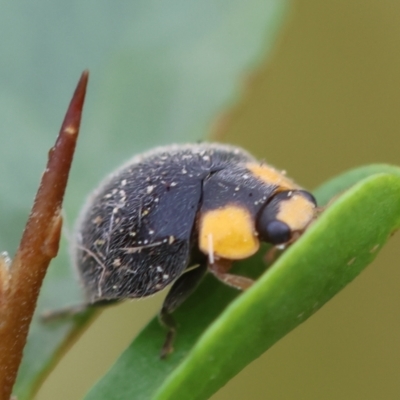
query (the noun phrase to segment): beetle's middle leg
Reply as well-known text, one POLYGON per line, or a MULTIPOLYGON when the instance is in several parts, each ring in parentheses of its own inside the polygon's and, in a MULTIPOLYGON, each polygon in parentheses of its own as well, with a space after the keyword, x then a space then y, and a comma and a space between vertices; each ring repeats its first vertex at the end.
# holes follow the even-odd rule
POLYGON ((172 314, 195 290, 207 270, 207 266, 206 262, 204 262, 192 269, 190 269, 182 275, 175 281, 165 299, 161 310, 159 314, 159 319, 161 324, 168 329, 168 332, 159 357, 164 358, 173 351, 172 345, 176 334, 177 326, 172 314))

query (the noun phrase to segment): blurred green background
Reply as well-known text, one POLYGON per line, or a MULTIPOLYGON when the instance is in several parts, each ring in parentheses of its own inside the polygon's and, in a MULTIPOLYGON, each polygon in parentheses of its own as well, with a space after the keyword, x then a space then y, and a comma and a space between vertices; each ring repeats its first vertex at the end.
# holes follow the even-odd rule
MULTIPOLYGON (((327 1, 306 0, 295 1, 269 61, 248 79, 244 79, 243 96, 234 107, 223 135, 224 141, 241 145, 286 171, 307 189, 315 187, 333 175, 359 165, 380 162, 400 164, 400 50, 400 4, 390 1, 327 1)), ((320 311, 248 367, 216 395, 213 399, 393 399, 400 398, 400 311, 400 268, 400 236, 396 235, 365 272, 320 311)), ((37 158, 37 177, 43 167, 43 156, 52 142, 37 138, 45 117, 48 130, 57 131, 70 93, 81 70, 91 65, 82 65, 83 55, 66 41, 74 27, 68 27, 69 9, 67 3, 61 15, 52 14, 50 2, 45 10, 52 19, 60 18, 60 49, 65 55, 62 68, 53 62, 57 57, 47 51, 54 44, 43 26, 42 48, 32 42, 31 54, 22 54, 13 44, 29 40, 29 33, 14 30, 12 21, 0 25, 2 36, 1 76, 0 110, 3 141, 0 153, 15 152, 15 141, 19 142, 15 164, 1 165, 1 176, 12 175, 21 191, 13 192, 11 201, 24 210, 26 193, 34 193, 36 182, 24 182, 21 170, 27 157, 37 158), (13 98, 10 88, 19 86, 28 93, 37 93, 38 102, 33 104, 13 98), (43 65, 45 76, 29 69, 28 59, 38 59, 43 65), (32 131, 32 142, 18 141, 18 129, 32 131), (60 90, 58 68, 68 72, 60 90), (41 150, 31 151, 35 143, 41 150)), ((87 390, 105 371, 141 328, 159 309, 164 293, 149 299, 128 303, 105 311, 62 360, 37 395, 38 400, 63 399, 80 399, 87 390)), ((113 82, 100 81, 107 70, 114 68, 112 61, 103 59, 100 51, 96 53, 97 42, 91 37, 94 56, 103 69, 93 71, 82 132, 82 147, 96 136, 96 127, 102 126, 102 103, 107 104, 101 94, 110 93, 98 87, 112 87, 113 82)), ((20 4, 22 25, 44 11, 39 8, 28 8, 20 4)), ((118 145, 104 161, 104 171, 116 163, 120 148, 128 146, 126 142, 118 145)), ((95 1, 81 4, 82 27, 95 9, 95 1)), ((131 111, 129 106, 113 110, 111 105, 103 105, 103 109, 117 116, 131 111)), ((71 176, 79 181, 79 166, 85 156, 78 148, 76 168, 71 176)), ((116 44, 99 29, 98 40, 111 48, 116 44)), ((0 1, 4 21, 9 8, 16 7, 16 2, 0 1)), ((8 224, 18 232, 22 226, 9 224, 8 217, 1 214, 1 225, 8 224)), ((12 251, 13 243, 2 237, 2 244, 12 251)), ((90 189, 77 182, 83 197, 90 189)), ((110 18, 118 29, 117 9, 110 18)), ((132 131, 140 129, 133 114, 132 131)), ((135 90, 135 85, 128 82, 126 90, 135 90)))

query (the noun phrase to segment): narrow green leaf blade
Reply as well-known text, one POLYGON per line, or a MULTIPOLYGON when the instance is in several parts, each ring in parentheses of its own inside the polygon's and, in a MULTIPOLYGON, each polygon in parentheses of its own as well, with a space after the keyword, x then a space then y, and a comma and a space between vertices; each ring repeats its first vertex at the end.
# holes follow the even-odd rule
POLYGON ((329 180, 323 184, 314 191, 314 195, 316 196, 319 205, 326 205, 330 201, 335 199, 335 196, 338 196, 355 184, 363 179, 376 174, 386 173, 400 176, 400 169, 399 167, 387 164, 372 164, 355 168, 345 172, 329 180))
POLYGON ((261 277, 255 286, 230 306, 217 322, 205 333, 190 355, 168 378, 154 398, 161 399, 184 398, 190 394, 192 399, 206 399, 249 363, 260 355, 286 334, 308 318, 351 281, 374 259, 380 249, 390 236, 400 225, 400 178, 392 175, 376 175, 362 181, 337 200, 306 233, 303 238, 285 253, 268 272, 261 277))
MULTIPOLYGON (((378 174, 361 181, 341 196, 332 206, 328 208, 299 241, 284 253, 280 258, 257 282, 253 287, 244 293, 234 302, 235 293, 209 277, 175 315, 180 323, 175 353, 167 360, 161 362, 158 357, 164 334, 155 320, 147 326, 100 382, 86 396, 85 400, 118 399, 174 399, 178 398, 207 399, 250 362, 259 356, 281 338, 314 313, 356 276, 372 261, 388 238, 400 226, 400 175, 378 174), (201 337, 202 330, 215 319, 215 321, 201 337)), ((237 271, 255 276, 264 267, 259 254, 256 258, 243 262, 237 271)), ((336 194, 354 179, 357 174, 345 174, 340 185, 333 179, 334 186, 326 185, 317 192, 322 197, 325 193, 336 194)), ((360 176, 368 175, 366 170, 360 176)))

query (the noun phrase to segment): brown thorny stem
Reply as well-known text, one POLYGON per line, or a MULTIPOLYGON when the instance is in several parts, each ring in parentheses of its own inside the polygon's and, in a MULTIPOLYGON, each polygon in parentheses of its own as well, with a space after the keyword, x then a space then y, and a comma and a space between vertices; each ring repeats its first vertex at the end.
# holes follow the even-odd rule
POLYGON ((12 264, 8 266, 4 260, 0 260, 0 400, 9 400, 21 360, 30 324, 42 282, 51 259, 57 255, 62 223, 61 208, 70 169, 77 140, 88 79, 88 71, 84 71, 78 83, 68 109, 55 145, 49 152, 47 167, 42 177, 38 191, 18 249, 12 264))

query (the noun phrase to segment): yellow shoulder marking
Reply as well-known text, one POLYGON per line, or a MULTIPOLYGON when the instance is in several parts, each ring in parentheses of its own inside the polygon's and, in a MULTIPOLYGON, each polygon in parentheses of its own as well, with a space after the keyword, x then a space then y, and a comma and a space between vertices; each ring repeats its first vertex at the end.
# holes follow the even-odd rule
POLYGON ((211 256, 211 260, 214 255, 218 257, 233 260, 244 259, 254 254, 259 249, 259 241, 256 235, 253 218, 248 210, 240 205, 228 204, 226 207, 208 211, 201 216, 199 234, 199 247, 202 252, 211 256))
POLYGON ((251 163, 246 164, 246 168, 251 171, 254 176, 262 181, 267 184, 274 185, 278 187, 278 191, 282 190, 293 189, 298 189, 299 187, 291 180, 284 175, 284 173, 278 171, 272 167, 265 164, 251 163))

